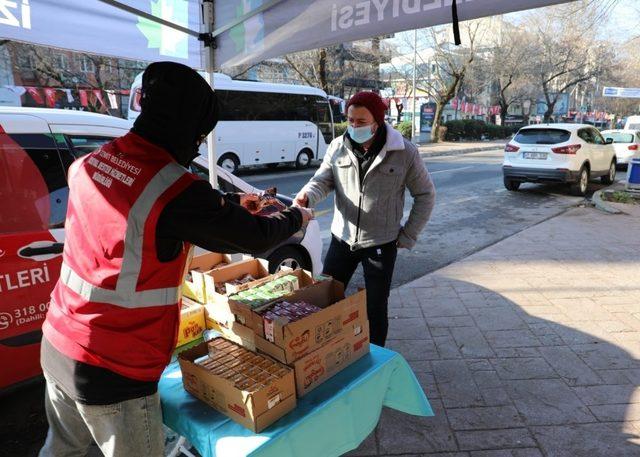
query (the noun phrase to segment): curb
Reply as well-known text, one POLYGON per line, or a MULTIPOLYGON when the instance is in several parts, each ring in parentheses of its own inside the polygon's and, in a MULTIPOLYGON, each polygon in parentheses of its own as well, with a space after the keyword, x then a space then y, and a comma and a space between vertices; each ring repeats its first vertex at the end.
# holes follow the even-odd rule
POLYGON ((438 151, 434 152, 426 151, 419 150, 421 157, 430 157, 447 156, 460 155, 470 153, 488 151, 499 149, 503 149, 505 146, 495 145, 493 146, 488 146, 472 148, 461 149, 457 149, 445 151, 438 151))
POLYGON ((592 197, 592 201, 597 209, 606 212, 610 214, 624 214, 622 211, 610 205, 602 199, 602 193, 607 190, 615 186, 611 186, 604 189, 601 189, 595 192, 592 197))

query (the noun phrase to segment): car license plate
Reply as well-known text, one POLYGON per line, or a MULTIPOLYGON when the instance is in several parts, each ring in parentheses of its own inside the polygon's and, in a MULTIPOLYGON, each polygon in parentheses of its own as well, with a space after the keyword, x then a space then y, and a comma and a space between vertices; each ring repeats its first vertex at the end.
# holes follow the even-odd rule
POLYGON ((523 154, 523 158, 526 159, 546 160, 547 158, 547 153, 537 152, 524 152, 523 154))

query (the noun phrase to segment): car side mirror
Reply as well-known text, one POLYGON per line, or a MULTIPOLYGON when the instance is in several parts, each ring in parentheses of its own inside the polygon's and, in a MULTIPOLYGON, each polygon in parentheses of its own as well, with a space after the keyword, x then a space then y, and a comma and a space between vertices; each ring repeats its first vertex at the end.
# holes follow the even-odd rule
POLYGON ((613 138, 606 138, 605 141, 606 144, 613 144, 614 142, 613 138))

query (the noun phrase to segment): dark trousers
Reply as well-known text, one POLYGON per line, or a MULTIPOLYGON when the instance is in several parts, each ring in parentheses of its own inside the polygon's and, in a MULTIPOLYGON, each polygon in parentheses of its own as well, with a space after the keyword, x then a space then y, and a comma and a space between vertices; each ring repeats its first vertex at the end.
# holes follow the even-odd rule
POLYGON ((385 345, 388 329, 388 300, 397 253, 396 241, 384 245, 352 251, 347 243, 333 237, 324 263, 324 273, 343 283, 346 288, 358 265, 362 263, 364 275, 367 299, 367 309, 372 343, 381 346, 385 345))

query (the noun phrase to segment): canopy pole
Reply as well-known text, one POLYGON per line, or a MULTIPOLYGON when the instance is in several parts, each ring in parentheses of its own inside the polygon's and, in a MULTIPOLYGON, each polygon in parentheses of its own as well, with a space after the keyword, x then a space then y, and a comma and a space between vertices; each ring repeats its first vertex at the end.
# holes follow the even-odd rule
MULTIPOLYGON (((214 60, 215 44, 211 36, 214 23, 214 7, 213 0, 203 0, 202 7, 202 12, 204 27, 203 26, 204 34, 210 38, 203 42, 204 59, 206 76, 207 81, 215 92, 214 73, 214 60)), ((208 158, 209 180, 211 185, 214 189, 218 189, 217 157, 215 137, 215 129, 207 136, 207 150, 208 158)))

